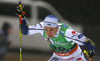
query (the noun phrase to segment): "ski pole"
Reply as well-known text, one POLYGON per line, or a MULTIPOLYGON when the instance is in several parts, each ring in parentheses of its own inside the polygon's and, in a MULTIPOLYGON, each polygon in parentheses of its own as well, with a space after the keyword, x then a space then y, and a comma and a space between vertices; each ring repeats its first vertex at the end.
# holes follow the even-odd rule
POLYGON ((83 50, 83 53, 86 54, 86 55, 89 59, 91 61, 93 60, 89 57, 89 56, 87 51, 85 50, 83 50))
MULTIPOLYGON (((20 31, 20 61, 22 61, 22 39, 21 28, 21 19, 22 15, 19 15, 19 19, 20 17, 19 21, 20 31)), ((19 8, 22 12, 22 5, 20 0, 19 4, 19 8)))

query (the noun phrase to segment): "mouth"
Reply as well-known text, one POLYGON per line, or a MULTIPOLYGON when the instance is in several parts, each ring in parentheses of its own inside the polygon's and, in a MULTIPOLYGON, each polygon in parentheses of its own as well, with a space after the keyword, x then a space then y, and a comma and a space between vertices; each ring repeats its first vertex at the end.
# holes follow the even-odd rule
POLYGON ((48 35, 49 38, 53 37, 51 36, 53 35, 48 35))

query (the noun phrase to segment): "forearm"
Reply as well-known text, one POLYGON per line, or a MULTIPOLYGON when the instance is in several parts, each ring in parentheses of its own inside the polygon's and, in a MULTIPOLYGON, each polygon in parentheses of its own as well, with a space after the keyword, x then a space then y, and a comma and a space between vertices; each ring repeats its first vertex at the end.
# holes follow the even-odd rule
POLYGON ((86 43, 85 41, 85 46, 87 46, 88 50, 95 50, 95 44, 93 40, 89 39, 87 39, 86 43))
POLYGON ((22 18, 21 23, 22 21, 21 26, 21 30, 22 34, 27 35, 28 33, 28 26, 24 18, 23 20, 22 18))

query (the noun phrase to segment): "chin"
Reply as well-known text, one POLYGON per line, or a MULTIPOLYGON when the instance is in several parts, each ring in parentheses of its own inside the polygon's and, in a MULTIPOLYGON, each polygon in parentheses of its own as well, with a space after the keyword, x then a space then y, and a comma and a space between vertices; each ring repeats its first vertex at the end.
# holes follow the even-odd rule
POLYGON ((50 37, 48 38, 52 38, 54 37, 50 37))
POLYGON ((53 38, 53 36, 52 36, 48 38, 53 38))

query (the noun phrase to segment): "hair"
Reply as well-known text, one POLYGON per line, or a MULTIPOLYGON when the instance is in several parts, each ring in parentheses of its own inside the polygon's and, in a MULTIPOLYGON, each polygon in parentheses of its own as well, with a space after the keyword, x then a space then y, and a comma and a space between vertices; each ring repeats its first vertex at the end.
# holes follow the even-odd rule
POLYGON ((11 28, 12 28, 10 23, 8 22, 4 22, 2 27, 2 31, 3 30, 5 34, 8 34, 8 29, 11 28))

